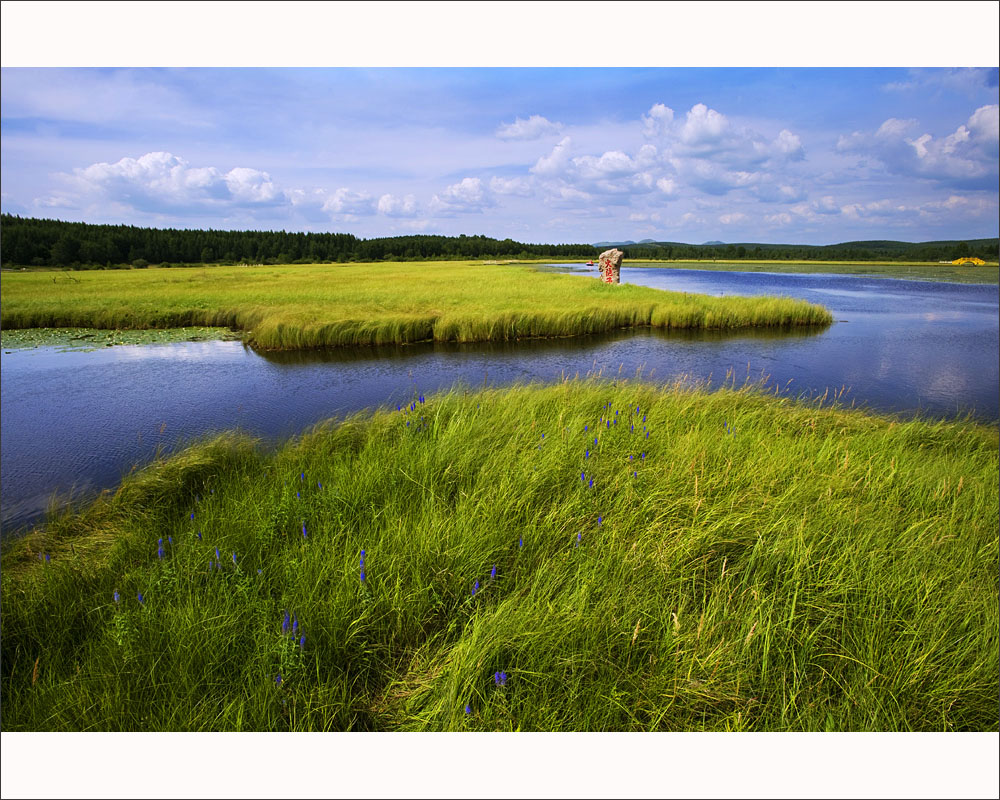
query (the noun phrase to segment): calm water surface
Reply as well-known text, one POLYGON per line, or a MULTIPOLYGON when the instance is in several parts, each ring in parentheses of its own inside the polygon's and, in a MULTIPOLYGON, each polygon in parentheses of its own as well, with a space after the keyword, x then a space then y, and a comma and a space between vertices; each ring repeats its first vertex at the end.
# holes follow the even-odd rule
POLYGON ((116 485, 134 465, 146 463, 160 447, 171 449, 202 435, 238 427, 271 441, 292 435, 325 418, 407 401, 415 395, 461 383, 473 387, 601 372, 666 382, 681 376, 713 382, 761 380, 787 394, 816 396, 846 388, 846 400, 878 411, 948 417, 969 412, 989 422, 998 419, 998 287, 827 275, 802 275, 623 268, 622 282, 703 294, 786 295, 821 303, 832 311, 837 322, 823 330, 731 334, 639 332, 511 344, 434 345, 297 353, 259 354, 237 342, 207 342, 105 348, 95 352, 61 352, 53 347, 3 352, 0 388, 0 522, 5 532, 38 521, 53 493, 83 495, 116 485))

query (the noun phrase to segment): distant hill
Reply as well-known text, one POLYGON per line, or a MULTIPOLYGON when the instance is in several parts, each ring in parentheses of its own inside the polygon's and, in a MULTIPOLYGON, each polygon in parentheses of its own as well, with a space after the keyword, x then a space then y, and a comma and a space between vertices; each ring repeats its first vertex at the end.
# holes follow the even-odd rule
POLYGON ((709 241, 702 244, 710 246, 713 245, 723 245, 726 243, 725 242, 714 240, 716 241, 709 241))
MULTIPOLYGON (((626 240, 628 241, 606 242, 601 242, 593 243, 594 247, 604 248, 615 247, 622 247, 638 244, 632 240, 626 240)), ((655 244, 654 240, 644 240, 640 243, 648 243, 655 244)))

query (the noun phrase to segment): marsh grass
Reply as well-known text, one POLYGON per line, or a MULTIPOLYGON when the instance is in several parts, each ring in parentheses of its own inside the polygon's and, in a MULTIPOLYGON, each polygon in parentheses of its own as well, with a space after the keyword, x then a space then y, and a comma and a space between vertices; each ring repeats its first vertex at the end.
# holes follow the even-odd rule
POLYGON ((628 267, 653 267, 692 270, 820 274, 845 274, 913 280, 938 281, 978 284, 1000 284, 1000 268, 996 264, 974 265, 959 265, 922 262, 858 262, 814 261, 802 262, 741 260, 684 261, 629 260, 628 267))
POLYGON ((752 387, 719 389, 573 379, 553 386, 418 396, 402 407, 331 421, 271 452, 236 433, 201 442, 126 478, 118 493, 51 517, 45 527, 4 546, 2 575, 3 730, 607 730, 882 731, 995 729, 998 663, 998 430, 971 422, 902 421, 761 394, 752 387))
POLYGON ((110 330, 71 328, 41 328, 7 329, 0 331, 0 347, 7 349, 26 349, 45 346, 58 348, 62 351, 91 351, 114 345, 134 345, 202 341, 232 340, 240 337, 227 328, 211 327, 181 327, 183 328, 110 330))
POLYGON ((707 297, 627 285, 609 286, 592 277, 546 273, 521 265, 430 262, 268 267, 222 267, 181 270, 167 269, 80 272, 74 281, 54 281, 50 273, 12 273, 3 277, 0 325, 3 329, 78 327, 128 329, 221 326, 241 330, 247 342, 262 349, 297 349, 317 347, 394 344, 433 340, 462 342, 580 335, 643 326, 670 328, 732 328, 754 326, 826 325, 833 319, 823 307, 790 298, 707 297))

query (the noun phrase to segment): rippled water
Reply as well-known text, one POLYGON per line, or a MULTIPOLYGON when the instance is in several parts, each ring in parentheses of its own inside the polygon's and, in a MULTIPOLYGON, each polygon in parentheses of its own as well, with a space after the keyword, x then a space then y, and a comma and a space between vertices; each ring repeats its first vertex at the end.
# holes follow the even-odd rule
POLYGON ((610 335, 505 344, 439 345, 259 354, 235 341, 111 347, 92 352, 61 352, 52 347, 3 352, 0 388, 0 469, 2 526, 5 531, 36 521, 54 491, 87 493, 115 486, 133 466, 147 462, 159 447, 171 449, 204 434, 238 427, 270 440, 298 433, 319 420, 365 408, 404 402, 413 396, 460 383, 473 387, 599 372, 667 381, 682 375, 711 382, 767 378, 768 385, 791 394, 818 395, 848 387, 847 400, 881 411, 947 417, 967 412, 990 421, 998 417, 998 287, 877 279, 854 276, 769 274, 623 268, 622 281, 675 290, 711 294, 783 294, 826 304, 838 321, 824 330, 780 332, 704 333, 622 332, 610 335))

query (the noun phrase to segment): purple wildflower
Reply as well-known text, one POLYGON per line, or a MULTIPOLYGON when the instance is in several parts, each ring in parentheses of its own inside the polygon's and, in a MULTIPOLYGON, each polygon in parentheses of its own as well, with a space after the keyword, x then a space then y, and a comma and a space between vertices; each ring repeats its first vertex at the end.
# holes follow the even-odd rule
POLYGON ((237 564, 237 559, 236 554, 234 551, 232 554, 232 560, 235 567, 237 564))
POLYGON ((590 478, 589 481, 588 488, 593 488, 593 478, 590 478))
POLYGON ((286 609, 284 616, 281 628, 283 636, 286 632, 287 634, 290 622, 290 618, 289 614, 286 609))
POLYGON ((120 602, 120 596, 118 591, 117 588, 114 592, 113 598, 116 605, 120 602))
POLYGON ((465 706, 465 714, 468 715, 472 713, 471 705, 467 704, 465 706))
POLYGON ((495 579, 496 577, 497 570, 496 565, 493 565, 490 577, 491 579, 495 579))
POLYGON ((157 555, 158 553, 158 558, 162 560, 164 558, 164 554, 163 541, 161 537, 158 541, 158 548, 157 555))
POLYGON ((144 600, 143 596, 141 592, 138 592, 137 595, 138 601, 140 605, 144 605, 144 600))
POLYGON ((305 638, 304 634, 300 636, 299 644, 300 648, 304 649, 305 642, 305 638))
POLYGON ((474 596, 478 590, 479 588, 479 582, 480 581, 476 580, 473 587, 472 592, 472 596, 474 596))
POLYGON ((280 686, 282 682, 282 677, 280 673, 275 676, 275 680, 276 686, 280 686))

